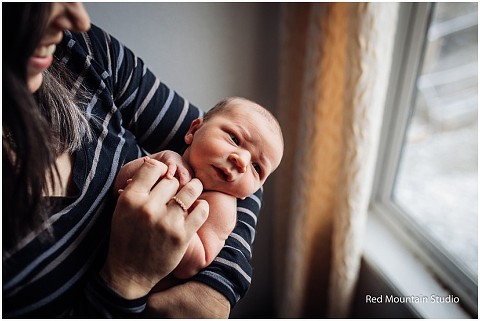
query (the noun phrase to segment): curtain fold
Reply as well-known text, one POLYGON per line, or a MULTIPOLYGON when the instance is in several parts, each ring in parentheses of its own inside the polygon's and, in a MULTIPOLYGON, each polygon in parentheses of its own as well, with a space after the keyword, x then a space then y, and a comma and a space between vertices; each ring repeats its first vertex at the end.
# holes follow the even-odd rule
POLYGON ((349 89, 344 98, 342 133, 343 158, 340 171, 333 229, 333 252, 331 264, 329 295, 329 317, 347 318, 358 277, 368 206, 370 200, 384 108, 392 60, 398 8, 398 3, 358 3, 350 7, 348 58, 346 64, 348 75, 346 85, 349 89))
POLYGON ((347 317, 352 296, 358 274, 364 225, 373 177, 373 171, 387 85, 395 30, 397 5, 393 3, 286 3, 282 5, 281 20, 280 78, 277 115, 285 134, 285 153, 275 181, 275 210, 277 217, 275 221, 276 300, 280 317, 294 318, 307 317, 347 317))

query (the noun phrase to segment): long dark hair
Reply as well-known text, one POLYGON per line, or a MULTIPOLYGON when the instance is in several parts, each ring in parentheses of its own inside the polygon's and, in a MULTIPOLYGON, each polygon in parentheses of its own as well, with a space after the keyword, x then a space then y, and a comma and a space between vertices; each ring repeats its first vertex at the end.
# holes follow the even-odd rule
POLYGON ((53 167, 55 159, 51 152, 48 126, 27 86, 27 61, 33 53, 43 34, 50 12, 50 5, 45 3, 2 3, 3 19, 2 85, 3 91, 2 127, 3 215, 3 249, 11 248, 22 234, 39 224, 41 203, 41 195, 45 187, 47 173, 53 174, 49 169, 53 167))
POLYGON ((45 221, 49 206, 48 198, 43 197, 49 186, 54 186, 55 177, 58 173, 55 163, 57 156, 66 151, 71 152, 80 146, 83 137, 91 137, 87 121, 83 114, 75 105, 75 96, 69 88, 68 76, 57 61, 45 74, 41 87, 34 95, 29 91, 27 83, 27 63, 44 33, 51 8, 50 3, 3 3, 3 80, 2 139, 3 181, 3 251, 11 249, 21 237, 45 221))

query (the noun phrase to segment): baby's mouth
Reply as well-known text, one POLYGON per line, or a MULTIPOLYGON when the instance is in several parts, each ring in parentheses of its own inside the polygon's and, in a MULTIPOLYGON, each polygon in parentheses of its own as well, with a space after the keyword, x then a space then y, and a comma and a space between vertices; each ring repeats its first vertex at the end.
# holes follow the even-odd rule
POLYGON ((229 182, 232 180, 232 176, 230 172, 226 169, 218 168, 220 167, 213 166, 214 169, 218 176, 223 180, 227 182, 229 182))

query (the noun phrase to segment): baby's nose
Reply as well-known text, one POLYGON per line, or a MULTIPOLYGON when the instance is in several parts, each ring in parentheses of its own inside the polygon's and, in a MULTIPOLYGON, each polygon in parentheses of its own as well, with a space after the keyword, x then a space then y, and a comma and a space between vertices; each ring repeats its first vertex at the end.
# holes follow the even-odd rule
POLYGON ((247 156, 245 152, 244 155, 237 153, 231 153, 229 157, 229 161, 234 165, 237 172, 241 173, 245 173, 247 170, 248 158, 248 154, 247 156))

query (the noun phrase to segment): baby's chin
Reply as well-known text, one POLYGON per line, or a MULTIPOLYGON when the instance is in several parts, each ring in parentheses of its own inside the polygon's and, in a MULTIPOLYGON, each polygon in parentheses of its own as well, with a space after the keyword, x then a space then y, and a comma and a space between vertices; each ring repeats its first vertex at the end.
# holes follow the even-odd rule
POLYGON ((245 191, 243 191, 244 193, 237 193, 234 191, 229 191, 226 189, 222 189, 221 186, 215 184, 208 180, 204 180, 202 181, 202 179, 196 175, 197 178, 202 182, 203 186, 204 191, 213 191, 223 193, 234 197, 238 199, 242 199, 242 200, 253 194, 256 190, 252 192, 245 195, 245 193, 244 195, 245 191))
POLYGON ((225 191, 219 191, 221 192, 232 196, 238 199, 239 199, 243 200, 249 196, 255 192, 253 192, 249 193, 245 195, 246 194, 242 194, 233 192, 229 191, 231 192, 225 191))
POLYGON ((245 199, 249 196, 255 193, 256 189, 255 191, 248 192, 248 194, 244 195, 246 194, 237 194, 239 193, 229 194, 231 195, 238 199, 244 200, 245 199))
POLYGON ((241 195, 234 193, 228 192, 230 191, 221 190, 215 187, 209 188, 208 184, 204 184, 203 186, 205 191, 213 191, 218 192, 232 196, 238 199, 244 200, 246 198, 250 195, 254 193, 252 192, 251 194, 245 195, 241 195))
POLYGON ((254 193, 253 192, 247 195, 232 195, 238 199, 244 200, 246 198, 250 195, 254 193))

